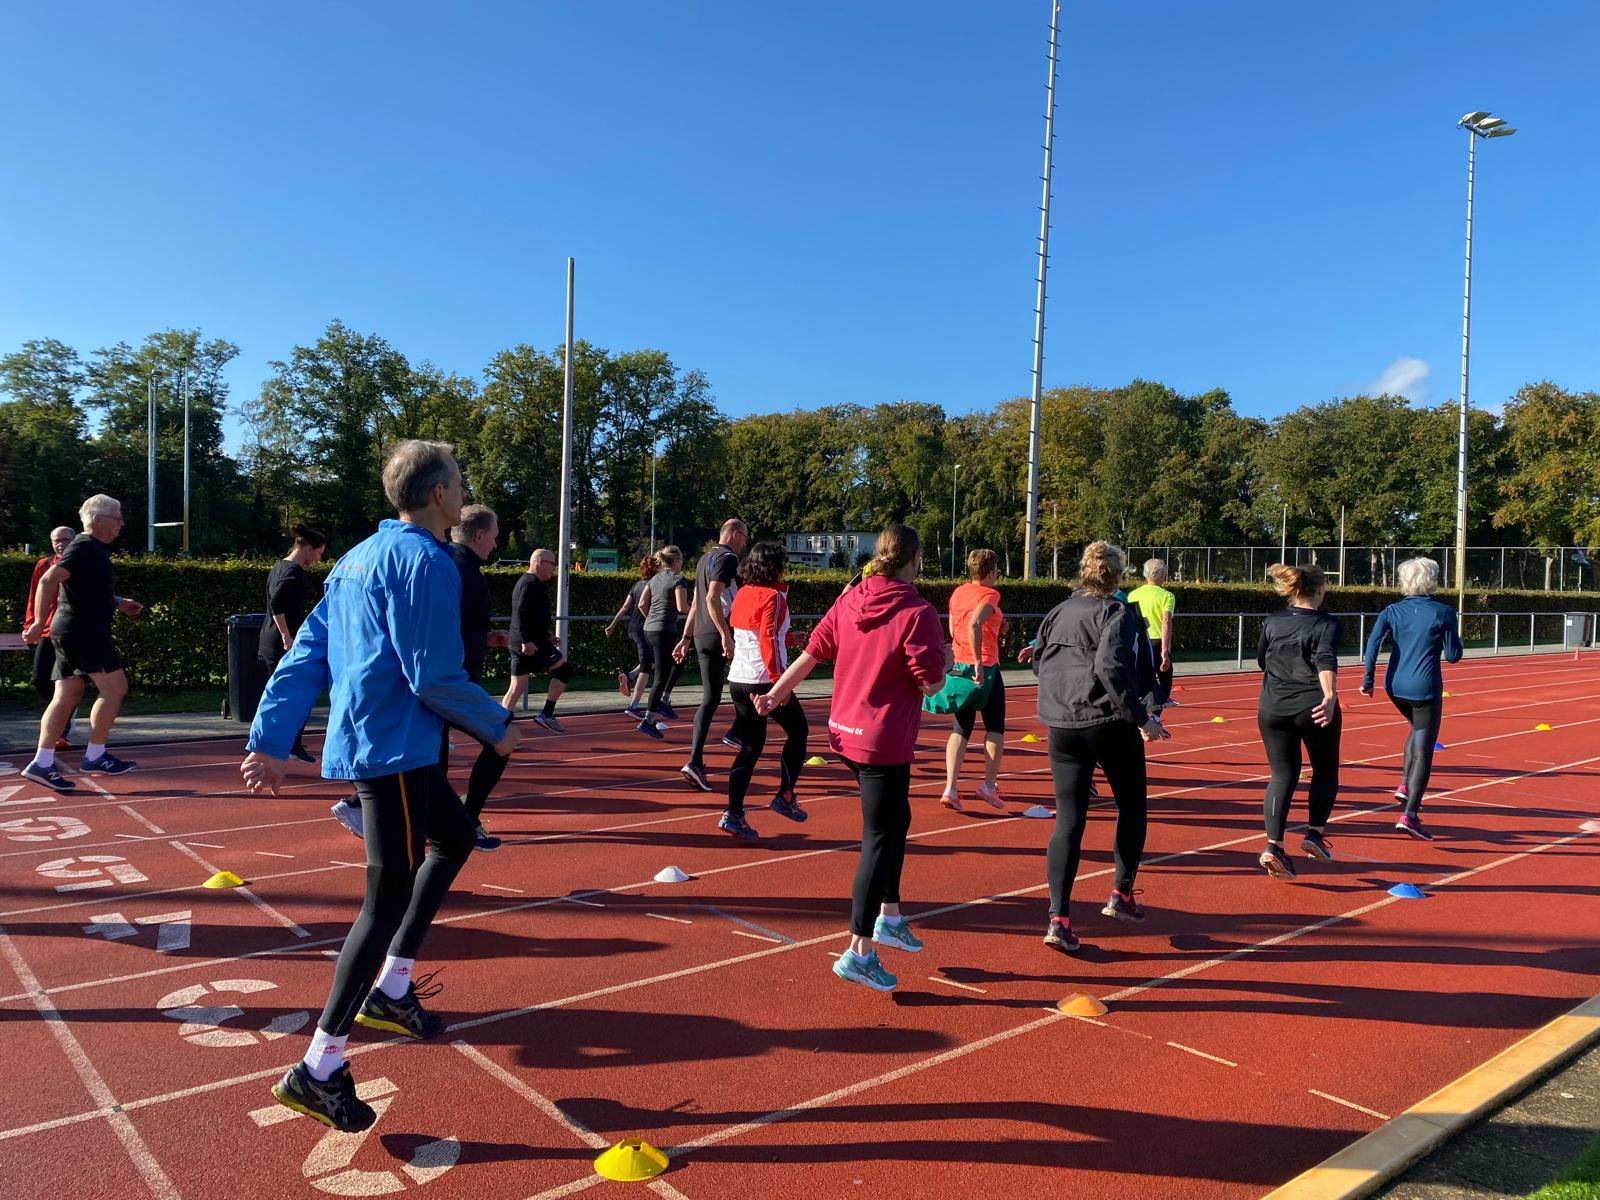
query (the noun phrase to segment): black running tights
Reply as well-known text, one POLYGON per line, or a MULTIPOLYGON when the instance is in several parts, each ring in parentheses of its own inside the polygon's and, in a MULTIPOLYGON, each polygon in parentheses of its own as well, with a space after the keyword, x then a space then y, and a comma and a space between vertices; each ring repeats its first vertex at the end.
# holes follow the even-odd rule
POLYGON ((773 684, 754 684, 732 683, 729 687, 735 714, 732 734, 742 745, 728 773, 728 811, 741 816, 744 811, 744 800, 750 785, 755 767, 764 749, 769 719, 777 722, 787 735, 781 756, 779 791, 786 796, 793 792, 807 754, 808 744, 808 723, 798 698, 792 696, 767 717, 757 714, 753 698, 768 692, 773 684))
POLYGON ((1147 781, 1144 745, 1138 729, 1130 723, 1118 721, 1078 729, 1050 728, 1048 752, 1056 801, 1055 823, 1047 854, 1050 914, 1066 919, 1072 889, 1081 857, 1081 845, 1088 816, 1090 788, 1096 764, 1102 769, 1111 788, 1118 812, 1114 844, 1117 890, 1130 894, 1144 848, 1147 822, 1147 781))
POLYGON ((1418 813, 1430 778, 1434 754, 1442 722, 1442 698, 1425 701, 1416 701, 1390 696, 1395 708, 1409 721, 1411 727, 1404 748, 1403 769, 1407 792, 1405 812, 1414 816, 1418 813))
POLYGON ((860 763, 844 759, 859 784, 863 819, 862 851, 853 883, 851 929, 856 936, 870 937, 882 904, 899 904, 901 875, 911 818, 909 798, 910 764, 885 765, 860 763))
POLYGON ((1267 840, 1281 844, 1284 838, 1288 808, 1301 772, 1303 746, 1310 759, 1312 776, 1309 787, 1309 826, 1320 831, 1329 819, 1338 792, 1342 710, 1336 710, 1333 721, 1326 727, 1315 724, 1310 708, 1290 717, 1258 711, 1258 725, 1271 771, 1271 779, 1264 796, 1264 816, 1267 840))

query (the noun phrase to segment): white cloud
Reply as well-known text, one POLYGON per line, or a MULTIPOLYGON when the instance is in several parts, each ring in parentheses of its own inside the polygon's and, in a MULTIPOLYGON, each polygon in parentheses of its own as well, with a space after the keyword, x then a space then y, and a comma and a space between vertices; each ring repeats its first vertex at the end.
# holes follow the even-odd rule
POLYGON ((1402 396, 1414 403, 1425 403, 1428 395, 1428 381, 1431 370, 1427 362, 1416 357, 1401 356, 1386 367, 1371 388, 1372 395, 1386 394, 1402 396))

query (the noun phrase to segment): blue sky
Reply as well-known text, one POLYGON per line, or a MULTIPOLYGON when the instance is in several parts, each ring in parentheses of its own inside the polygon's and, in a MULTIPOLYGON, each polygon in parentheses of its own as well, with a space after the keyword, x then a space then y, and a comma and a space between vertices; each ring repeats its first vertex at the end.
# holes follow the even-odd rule
MULTIPOLYGON (((757 4, 732 2, 115 4, 14 6, 0 78, 11 170, 0 194, 0 351, 49 335, 86 350, 169 326, 198 327, 243 347, 231 376, 236 403, 255 393, 267 365, 338 318, 420 359, 475 375, 496 350, 523 341, 549 348, 562 338, 564 257, 578 259, 578 335, 615 350, 656 346, 709 374, 720 405, 734 415, 834 402, 933 401, 959 413, 1028 391, 1049 0, 757 4)), ((1142 375, 1190 392, 1225 386, 1243 412, 1267 415, 1397 379, 1420 402, 1453 397, 1457 386, 1466 139, 1454 121, 1478 107, 1508 117, 1520 134, 1479 147, 1472 395, 1493 406, 1529 379, 1600 389, 1600 90, 1593 71, 1600 5, 1574 0, 1519 6, 1433 2, 1317 4, 1218 2, 1065 3, 1046 385, 1114 385, 1142 375)))

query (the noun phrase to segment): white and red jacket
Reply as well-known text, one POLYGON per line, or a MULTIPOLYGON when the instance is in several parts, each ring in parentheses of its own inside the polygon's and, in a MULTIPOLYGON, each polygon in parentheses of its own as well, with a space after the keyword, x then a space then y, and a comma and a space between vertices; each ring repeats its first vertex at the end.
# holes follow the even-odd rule
POLYGON ((727 678, 730 683, 751 684, 769 684, 782 675, 788 664, 787 638, 790 622, 786 583, 780 582, 773 587, 750 585, 741 586, 735 594, 728 618, 734 634, 734 655, 729 665, 727 678))

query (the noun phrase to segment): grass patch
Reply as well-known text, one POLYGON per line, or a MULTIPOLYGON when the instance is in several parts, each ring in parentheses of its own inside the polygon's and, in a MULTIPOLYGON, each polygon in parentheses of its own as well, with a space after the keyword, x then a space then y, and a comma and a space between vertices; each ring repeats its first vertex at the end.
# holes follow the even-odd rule
POLYGON ((1533 1193, 1529 1200, 1600 1200, 1600 1137, 1596 1139, 1561 1171, 1555 1180, 1533 1193))

